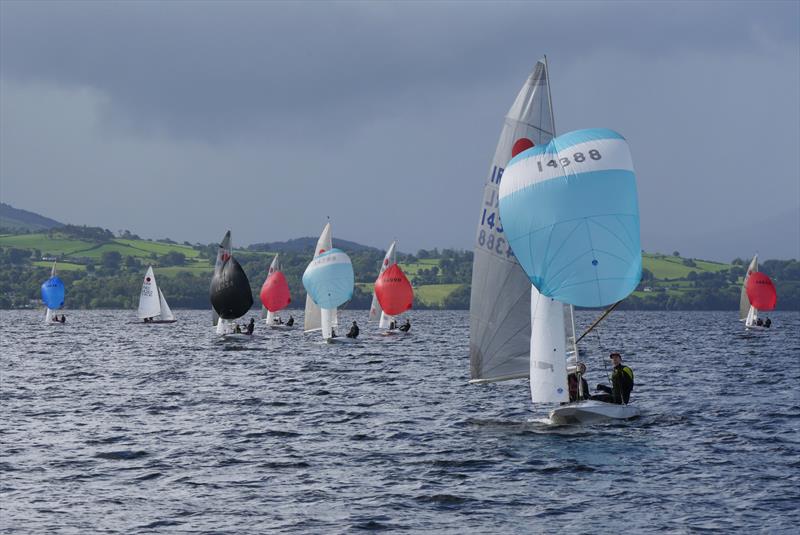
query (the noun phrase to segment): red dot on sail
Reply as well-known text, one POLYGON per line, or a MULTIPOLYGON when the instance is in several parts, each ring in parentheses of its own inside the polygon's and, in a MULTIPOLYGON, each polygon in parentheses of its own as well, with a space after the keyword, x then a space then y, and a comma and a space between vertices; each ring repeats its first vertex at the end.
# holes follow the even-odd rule
POLYGON ((321 254, 325 252, 325 250, 326 249, 322 248, 320 250, 319 248, 318 254, 321 254))
POLYGON ((530 139, 526 138, 521 138, 516 140, 512 148, 512 158, 522 152, 535 146, 535 145, 530 139))
POLYGON ((388 259, 384 259, 384 265, 388 265, 388 259))

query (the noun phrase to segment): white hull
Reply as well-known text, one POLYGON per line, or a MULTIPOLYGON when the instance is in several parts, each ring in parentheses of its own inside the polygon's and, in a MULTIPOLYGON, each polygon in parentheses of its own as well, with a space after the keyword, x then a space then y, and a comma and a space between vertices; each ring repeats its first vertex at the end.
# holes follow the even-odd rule
POLYGON ((250 335, 243 333, 229 333, 227 334, 221 335, 220 339, 227 341, 249 341, 254 339, 254 335, 250 335))
POLYGON ((284 331, 288 331, 294 329, 294 326, 290 326, 283 324, 270 324, 266 326, 268 329, 284 331))
POLYGON ((630 405, 624 405, 609 403, 593 400, 585 400, 587 401, 575 402, 563 405, 551 411, 549 417, 552 423, 557 424, 584 424, 612 420, 622 420, 634 418, 640 416, 641 412, 637 407, 630 405))
POLYGON ((348 344, 357 343, 358 340, 355 338, 348 338, 344 336, 338 336, 334 338, 325 338, 325 342, 329 344, 341 344, 343 343, 348 344))

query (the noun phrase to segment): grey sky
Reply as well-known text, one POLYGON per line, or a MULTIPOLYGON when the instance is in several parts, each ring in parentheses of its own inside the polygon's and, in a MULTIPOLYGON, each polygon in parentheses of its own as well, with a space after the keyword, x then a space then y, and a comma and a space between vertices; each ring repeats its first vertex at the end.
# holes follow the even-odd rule
POLYGON ((762 258, 800 256, 800 2, 549 3, 409 2, 398 3, 154 2, 14 2, 0 1, 0 195, 4 202, 67 222, 130 230, 147 237, 212 242, 232 228, 235 243, 244 244, 318 234, 329 214, 336 236, 384 248, 395 237, 404 252, 439 246, 472 249, 482 189, 505 113, 538 57, 548 54, 557 131, 609 126, 630 141, 638 178, 644 250, 726 260, 759 252, 762 258))

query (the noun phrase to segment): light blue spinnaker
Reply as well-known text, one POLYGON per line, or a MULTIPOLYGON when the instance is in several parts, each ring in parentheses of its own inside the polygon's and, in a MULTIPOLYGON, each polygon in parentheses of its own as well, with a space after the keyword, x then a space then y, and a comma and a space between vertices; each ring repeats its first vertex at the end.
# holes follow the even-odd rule
POLYGON ((586 307, 602 307, 623 299, 633 291, 640 281, 642 268, 636 181, 628 144, 622 136, 608 129, 587 129, 568 133, 553 139, 550 143, 526 150, 511 160, 504 173, 500 187, 500 216, 511 248, 534 286, 544 295, 565 303, 586 307))
POLYGON ((306 290, 316 304, 323 309, 334 309, 351 299, 354 291, 354 273, 350 258, 343 251, 334 248, 319 255, 311 262, 303 274, 302 281, 306 290))
POLYGON ((42 300, 46 307, 53 310, 62 308, 64 306, 65 296, 65 288, 61 279, 57 276, 53 276, 42 284, 41 291, 42 300))

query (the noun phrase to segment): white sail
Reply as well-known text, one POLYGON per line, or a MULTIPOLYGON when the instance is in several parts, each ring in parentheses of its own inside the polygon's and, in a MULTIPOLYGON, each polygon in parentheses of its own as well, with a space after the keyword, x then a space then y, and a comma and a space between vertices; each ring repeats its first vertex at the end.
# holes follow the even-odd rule
MULTIPOLYGON (((54 312, 53 310, 46 306, 45 323, 49 323, 53 320, 54 312)), ((56 276, 56 262, 58 261, 54 261, 51 270, 51 278, 55 276, 56 276)))
POLYGON ((758 271, 758 255, 756 254, 749 265, 743 281, 740 297, 740 321, 744 321, 748 317, 751 307, 746 291, 746 287, 747 281, 751 273, 758 271))
POLYGON ((160 315, 161 311, 159 294, 154 273, 152 266, 148 266, 143 282, 141 290, 137 317, 141 319, 150 318, 160 315))
POLYGON ((563 304, 551 298, 542 295, 532 286, 531 295, 531 307, 532 329, 530 345, 530 358, 529 362, 531 395, 533 403, 545 403, 568 402, 569 398, 567 386, 565 326, 564 321, 565 316, 563 304))
MULTIPOLYGON (((394 317, 386 315, 382 310, 382 309, 376 295, 373 290, 373 297, 370 309, 369 317, 369 321, 373 321, 380 317, 379 326, 381 328, 387 328, 394 317)), ((396 263, 396 241, 394 241, 390 244, 379 270, 378 279, 388 267, 396 263)))
POLYGON ((159 299, 160 311, 160 319, 166 321, 172 321, 176 319, 168 304, 161 289, 158 288, 159 299))
MULTIPOLYGON (((231 231, 228 230, 219 245, 215 262, 214 273, 215 275, 221 270, 225 260, 231 256, 232 246, 231 231)), ((212 317, 213 325, 218 325, 219 321, 219 316, 212 306, 212 317)), ((219 334, 219 329, 216 330, 219 334)))
POLYGON ((752 327, 757 322, 758 316, 758 312, 756 308, 751 305, 746 316, 745 321, 745 325, 748 327, 752 327))
POLYGON ((564 304, 563 309, 565 333, 565 346, 567 355, 577 359, 577 351, 574 316, 574 308, 572 305, 564 304))
POLYGON ((548 74, 545 61, 540 59, 507 114, 483 193, 475 244, 470 305, 470 356, 471 378, 474 383, 527 377, 529 373, 530 305, 530 282, 511 251, 503 233, 498 210, 498 188, 505 167, 511 158, 514 146, 524 138, 536 145, 548 143, 555 134, 550 99, 548 74))
POLYGON ((327 340, 332 337, 332 332, 336 327, 333 322, 336 316, 336 309, 320 309, 320 313, 321 327, 323 338, 327 340))
MULTIPOLYGON (((305 332, 315 331, 322 328, 320 308, 313 301, 310 296, 307 295, 306 299, 304 319, 304 328, 305 332)), ((326 223, 316 245, 313 258, 317 258, 322 253, 332 249, 332 232, 330 223, 326 223)), ((334 313, 332 323, 334 327, 338 324, 334 308, 334 313)))

